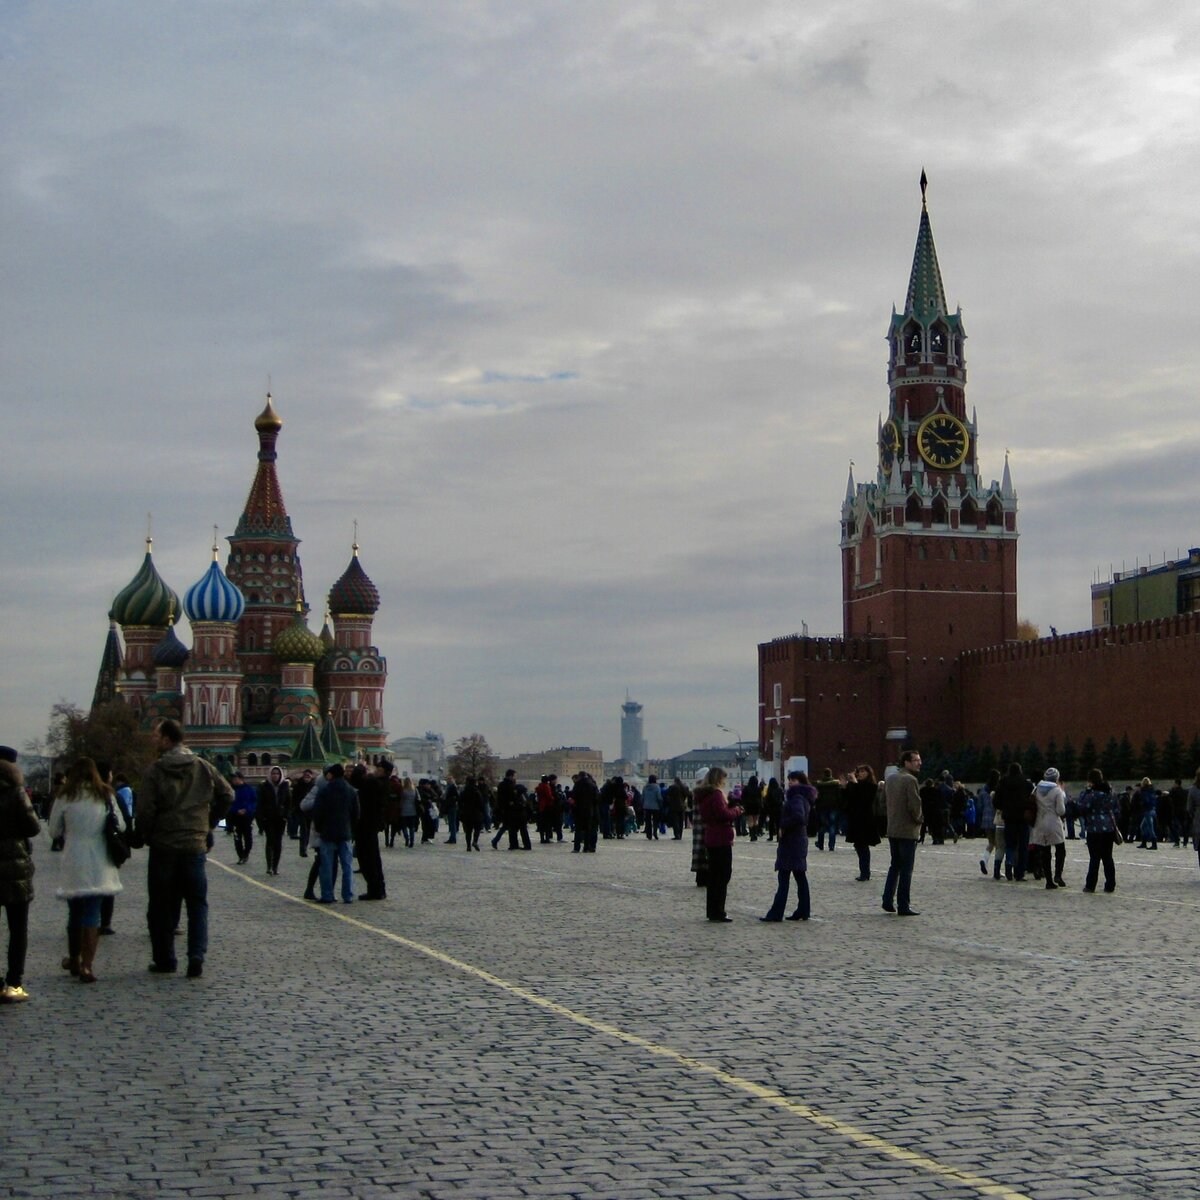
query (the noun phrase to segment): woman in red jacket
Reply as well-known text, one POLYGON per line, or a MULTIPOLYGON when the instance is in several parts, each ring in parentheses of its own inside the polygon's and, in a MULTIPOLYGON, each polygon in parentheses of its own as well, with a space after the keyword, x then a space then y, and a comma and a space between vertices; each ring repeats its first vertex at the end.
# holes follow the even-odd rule
POLYGON ((735 836, 735 822, 742 814, 742 808, 728 805, 722 788, 727 778, 727 772, 715 766, 707 772, 704 783, 694 791, 694 798, 704 823, 704 840, 708 865, 706 895, 707 920, 728 924, 732 919, 725 914, 726 895, 732 868, 732 848, 735 836))

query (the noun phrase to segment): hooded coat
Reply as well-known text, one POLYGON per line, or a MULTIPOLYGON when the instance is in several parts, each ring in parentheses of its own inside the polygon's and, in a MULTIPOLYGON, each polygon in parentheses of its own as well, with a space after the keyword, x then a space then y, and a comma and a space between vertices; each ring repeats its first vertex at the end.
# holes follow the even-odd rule
POLYGON ((198 854, 206 852, 209 832, 225 814, 233 797, 233 787, 208 763, 180 744, 163 753, 144 774, 138 800, 135 827, 137 839, 142 844, 198 854))
POLYGON ((1063 819, 1066 809, 1066 796, 1058 784, 1050 780, 1042 780, 1036 786, 1034 793, 1037 809, 1036 819, 1030 834, 1030 843, 1039 846, 1048 846, 1064 844, 1066 831, 1063 819))
POLYGON ((778 843, 775 865, 776 871, 806 872, 808 848, 808 824, 810 811, 817 798, 817 790, 810 785, 793 784, 788 787, 780 817, 778 843))

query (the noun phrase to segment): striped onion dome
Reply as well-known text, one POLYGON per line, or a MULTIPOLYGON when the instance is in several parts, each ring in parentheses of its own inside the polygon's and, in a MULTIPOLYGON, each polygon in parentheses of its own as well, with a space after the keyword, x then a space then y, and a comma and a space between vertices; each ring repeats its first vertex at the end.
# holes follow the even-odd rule
POLYGON ((152 561, 152 538, 146 537, 147 551, 141 567, 133 579, 117 594, 109 616, 123 626, 151 626, 166 627, 179 605, 178 596, 160 577, 152 561))
POLYGON ((380 598, 378 590, 362 568, 358 555, 359 547, 355 541, 351 563, 330 590, 328 598, 329 607, 335 614, 358 615, 373 615, 380 607, 380 598))
POLYGON ((223 574, 217 561, 218 551, 214 543, 213 550, 213 560, 205 574, 187 590, 184 600, 184 610, 191 622, 235 622, 242 616, 245 608, 245 600, 239 589, 223 574))
POLYGON ((297 603, 297 610, 293 623, 275 637, 272 648, 275 657, 281 662, 296 663, 316 663, 325 656, 326 648, 320 637, 312 633, 307 626, 301 605, 297 603))

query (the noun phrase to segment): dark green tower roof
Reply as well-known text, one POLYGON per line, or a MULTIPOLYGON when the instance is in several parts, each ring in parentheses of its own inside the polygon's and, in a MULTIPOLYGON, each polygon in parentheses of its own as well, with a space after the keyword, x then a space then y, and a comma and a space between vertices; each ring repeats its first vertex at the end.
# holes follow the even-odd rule
POLYGON ((948 310, 930 222, 925 200, 927 180, 923 170, 921 177, 922 207, 917 239, 905 306, 905 315, 915 317, 924 325, 929 325, 937 316, 947 316, 948 310))
POLYGON ((320 744, 328 762, 343 761, 346 757, 346 752, 335 726, 332 712, 330 712, 325 720, 320 737, 320 744))
POLYGON ((923 170, 921 176, 922 207, 911 273, 903 312, 897 313, 893 310, 890 326, 891 334, 900 331, 913 319, 927 328, 937 320, 942 320, 951 331, 965 337, 960 311, 951 313, 948 308, 925 198, 927 179, 923 170))
POLYGON ((315 720, 310 717, 306 722, 303 732, 292 754, 290 766, 323 766, 326 761, 317 732, 315 720))

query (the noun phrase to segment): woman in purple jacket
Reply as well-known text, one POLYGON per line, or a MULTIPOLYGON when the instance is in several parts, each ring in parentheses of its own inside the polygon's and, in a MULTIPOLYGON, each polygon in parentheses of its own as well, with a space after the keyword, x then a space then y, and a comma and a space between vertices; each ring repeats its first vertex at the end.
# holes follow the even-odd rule
POLYGON ((722 787, 728 776, 722 768, 713 767, 707 772, 704 783, 694 791, 694 798, 704 824, 703 834, 708 866, 707 874, 706 905, 708 921, 728 923, 732 920, 725 912, 726 895, 732 867, 732 848, 735 836, 735 823, 743 811, 740 807, 728 805, 722 787))
POLYGON ((797 908, 787 919, 808 921, 810 914, 810 894, 807 880, 808 824, 809 813, 817 796, 817 790, 810 785, 807 775, 801 771, 793 771, 788 773, 788 785, 780 820, 778 846, 775 867, 778 878, 777 891, 771 908, 761 921, 778 922, 782 920, 788 897, 790 877, 794 876, 797 886, 797 908))

